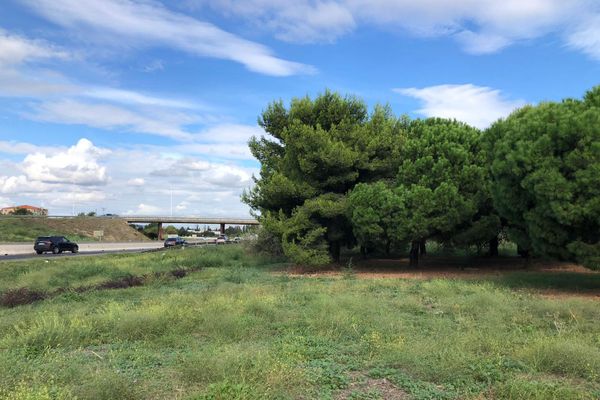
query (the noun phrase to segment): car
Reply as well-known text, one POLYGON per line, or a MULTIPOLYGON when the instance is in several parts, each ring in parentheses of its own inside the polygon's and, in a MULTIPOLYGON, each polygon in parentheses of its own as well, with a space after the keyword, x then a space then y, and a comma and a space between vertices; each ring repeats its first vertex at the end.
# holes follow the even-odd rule
POLYGON ((233 241, 236 243, 242 242, 240 241, 242 240, 241 237, 234 237, 233 241))
POLYGON ((216 240, 216 244, 226 244, 228 241, 228 239, 226 235, 220 235, 216 240))
POLYGON ((38 255, 42 254, 46 252, 51 252, 54 254, 58 254, 64 251, 69 251, 72 253, 77 253, 79 250, 78 244, 70 241, 70 240, 63 236, 42 236, 37 238, 34 245, 34 249, 38 255))
POLYGON ((183 239, 179 237, 175 237, 173 238, 167 238, 164 243, 164 247, 182 246, 188 243, 183 239))

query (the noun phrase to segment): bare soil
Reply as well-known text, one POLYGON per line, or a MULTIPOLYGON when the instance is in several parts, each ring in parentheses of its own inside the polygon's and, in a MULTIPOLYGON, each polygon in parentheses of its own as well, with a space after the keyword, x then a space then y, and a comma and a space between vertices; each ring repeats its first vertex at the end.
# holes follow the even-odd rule
POLYGON ((351 374, 352 381, 348 387, 339 392, 335 397, 336 400, 345 400, 354 398, 361 393, 363 396, 370 395, 368 398, 379 398, 389 400, 407 400, 411 397, 406 392, 398 388, 388 380, 385 378, 376 379, 368 377, 358 373, 351 374))
MULTIPOLYGON (((407 259, 376 259, 360 260, 352 263, 352 269, 342 265, 333 265, 317 270, 303 266, 292 266, 285 273, 292 276, 315 277, 329 276, 334 277, 341 277, 349 273, 359 279, 418 279, 422 280, 437 279, 456 279, 467 280, 500 278, 515 272, 554 274, 569 273, 579 274, 596 278, 600 271, 593 271, 575 263, 541 260, 527 260, 515 257, 480 258, 470 258, 427 256, 420 261, 419 267, 410 267, 407 259)), ((577 297, 600 300, 600 287, 594 289, 572 290, 533 288, 539 295, 549 298, 558 298, 577 297)))

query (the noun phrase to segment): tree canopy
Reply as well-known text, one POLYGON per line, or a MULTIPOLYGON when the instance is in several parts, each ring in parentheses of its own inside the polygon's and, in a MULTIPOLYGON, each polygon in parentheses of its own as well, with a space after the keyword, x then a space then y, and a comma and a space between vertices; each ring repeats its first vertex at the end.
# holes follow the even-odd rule
POLYGON ((260 177, 253 189, 242 197, 253 209, 260 212, 261 218, 281 239, 284 252, 293 258, 309 264, 320 264, 339 259, 340 248, 345 245, 353 245, 355 241, 346 210, 346 195, 360 181, 372 181, 391 176, 398 166, 398 147, 404 136, 405 120, 394 118, 389 108, 378 106, 369 116, 365 103, 353 97, 344 97, 328 91, 313 100, 307 97, 293 100, 288 110, 281 101, 272 103, 263 113, 258 122, 269 136, 250 140, 250 148, 253 154, 261 163, 260 177))
POLYGON ((587 93, 582 100, 568 99, 558 102, 547 102, 534 106, 525 106, 505 119, 497 122, 485 133, 491 165, 492 193, 495 206, 499 214, 509 222, 511 237, 524 249, 539 255, 577 261, 595 267, 600 267, 600 86, 587 93))
POLYGON ((242 196, 259 217, 273 249, 302 264, 320 265, 339 260, 341 248, 359 246, 364 256, 372 250, 384 252, 404 251, 409 243, 411 261, 416 264, 420 253, 424 253, 426 241, 433 240, 451 246, 488 246, 490 255, 497 254, 499 238, 507 228, 510 239, 517 243, 522 253, 574 260, 593 266, 600 265, 600 91, 600 86, 587 93, 584 99, 528 106, 497 122, 484 132, 459 121, 437 118, 411 120, 405 116, 395 117, 390 108, 378 105, 370 113, 365 103, 356 98, 327 91, 313 99, 306 97, 292 100, 288 108, 281 100, 270 104, 258 119, 267 136, 252 139, 249 144, 252 153, 261 163, 260 177, 255 178, 255 186, 242 196))

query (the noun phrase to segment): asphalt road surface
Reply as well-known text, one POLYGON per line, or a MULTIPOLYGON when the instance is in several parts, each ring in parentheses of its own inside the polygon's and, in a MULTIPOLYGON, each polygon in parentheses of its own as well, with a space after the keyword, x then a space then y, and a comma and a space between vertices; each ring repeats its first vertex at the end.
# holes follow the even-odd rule
POLYGON ((37 259, 48 259, 70 257, 91 256, 95 255, 114 254, 137 253, 148 251, 154 251, 151 249, 126 249, 122 250, 98 250, 75 253, 65 252, 58 254, 46 253, 39 255, 34 253, 24 254, 0 255, 0 261, 16 260, 37 259))
POLYGON ((55 255, 51 253, 45 253, 41 255, 37 255, 33 249, 33 243, 0 243, 0 260, 36 258, 65 257, 84 255, 91 255, 117 253, 138 252, 160 248, 163 248, 163 242, 153 241, 145 242, 125 242, 121 243, 113 242, 89 242, 79 243, 79 253, 74 254, 67 252, 55 255))

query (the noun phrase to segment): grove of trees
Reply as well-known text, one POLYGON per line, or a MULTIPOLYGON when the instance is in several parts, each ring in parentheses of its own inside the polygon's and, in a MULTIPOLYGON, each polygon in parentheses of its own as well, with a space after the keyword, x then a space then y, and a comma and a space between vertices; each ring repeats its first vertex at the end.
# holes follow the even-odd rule
POLYGON ((588 92, 582 100, 571 99, 523 107, 484 131, 455 120, 433 118, 412 120, 405 116, 396 117, 388 106, 376 106, 371 113, 361 100, 327 91, 316 98, 295 98, 287 109, 281 100, 270 104, 258 119, 268 136, 250 139, 249 148, 261 164, 260 176, 243 198, 261 220, 261 242, 269 241, 270 251, 281 252, 299 264, 320 265, 339 260, 342 247, 359 248, 364 257, 373 252, 386 253, 408 251, 412 265, 416 264, 431 240, 449 246, 486 248, 489 255, 497 255, 500 237, 507 237, 518 245, 520 254, 577 261, 589 267, 600 268, 600 86, 588 92))

